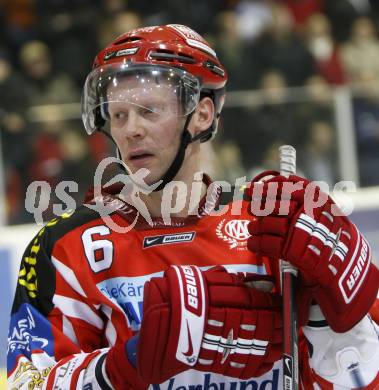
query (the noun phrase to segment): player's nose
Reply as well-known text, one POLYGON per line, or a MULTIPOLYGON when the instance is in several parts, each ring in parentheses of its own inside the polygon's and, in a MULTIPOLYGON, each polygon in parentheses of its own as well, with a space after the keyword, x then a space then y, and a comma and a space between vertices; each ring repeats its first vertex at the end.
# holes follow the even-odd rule
POLYGON ((146 133, 141 116, 140 116, 136 110, 130 110, 128 114, 128 117, 126 121, 123 129, 124 133, 127 138, 140 138, 144 137, 145 133, 146 133))

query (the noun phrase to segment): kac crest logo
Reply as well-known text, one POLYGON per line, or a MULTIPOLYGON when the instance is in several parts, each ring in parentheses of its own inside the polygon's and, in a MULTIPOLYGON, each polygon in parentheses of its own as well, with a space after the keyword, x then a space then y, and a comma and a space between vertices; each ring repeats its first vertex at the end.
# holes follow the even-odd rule
POLYGON ((230 249, 245 250, 247 249, 247 240, 250 236, 248 229, 249 220, 241 220, 235 219, 231 220, 226 223, 226 219, 223 219, 217 226, 216 230, 216 234, 220 239, 229 244, 230 249))

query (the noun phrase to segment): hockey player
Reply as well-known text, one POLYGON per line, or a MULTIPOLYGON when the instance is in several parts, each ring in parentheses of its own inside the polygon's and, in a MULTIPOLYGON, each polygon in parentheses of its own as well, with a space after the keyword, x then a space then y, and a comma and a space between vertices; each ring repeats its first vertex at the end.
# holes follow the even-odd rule
POLYGON ((308 214, 304 198, 307 181, 294 176, 287 179, 274 173, 269 180, 252 185, 246 193, 246 200, 227 204, 219 212, 220 188, 212 185, 208 176, 198 177, 200 145, 214 136, 223 103, 226 72, 208 43, 191 29, 180 24, 137 29, 122 35, 98 54, 84 87, 83 118, 87 132, 104 131, 113 138, 129 175, 137 175, 141 168, 146 169, 145 182, 150 190, 141 192, 138 198, 147 208, 151 221, 143 217, 129 192, 117 184, 103 188, 97 196, 88 197, 86 204, 49 222, 30 243, 22 259, 8 337, 8 379, 10 389, 155 389, 182 390, 251 389, 258 390, 279 389, 282 385, 282 320, 277 258, 283 257, 299 269, 299 364, 302 389, 378 389, 379 341, 374 309, 379 277, 367 242, 348 218, 339 216, 331 198, 308 214), (113 211, 103 219, 93 206, 99 200, 113 211), (282 192, 289 200, 289 213, 283 216, 279 209, 282 192), (269 202, 274 206, 270 215, 261 218, 256 211, 269 202), (171 207, 171 200, 182 201, 182 207, 174 210, 168 220, 162 217, 171 207), (273 183, 281 190, 274 196, 268 187, 273 183), (286 190, 289 184, 296 188, 291 197, 286 190), (174 199, 164 197, 171 185, 174 199), (180 198, 181 188, 184 183, 188 195, 180 198))

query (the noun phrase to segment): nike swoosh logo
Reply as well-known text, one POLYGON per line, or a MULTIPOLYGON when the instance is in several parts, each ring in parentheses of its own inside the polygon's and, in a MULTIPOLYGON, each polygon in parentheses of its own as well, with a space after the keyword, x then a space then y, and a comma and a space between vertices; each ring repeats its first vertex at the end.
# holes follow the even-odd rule
POLYGON ((111 53, 106 53, 104 56, 104 60, 106 60, 110 58, 114 55, 114 52, 109 52, 111 53))
POLYGON ((192 339, 188 323, 188 319, 187 321, 187 325, 188 343, 188 348, 187 352, 183 353, 184 356, 188 358, 189 357, 193 355, 193 348, 192 339))
POLYGON ((333 256, 338 247, 338 243, 339 244, 342 231, 342 228, 340 228, 336 235, 335 242, 334 240, 333 245, 328 261, 330 261, 330 260, 333 256))
POLYGON ((288 371, 290 374, 291 375, 292 375, 292 371, 290 362, 290 358, 285 358, 284 360, 287 367, 288 371))
POLYGON ((233 327, 229 332, 227 338, 226 344, 231 346, 230 347, 226 346, 225 346, 223 351, 222 353, 222 357, 221 364, 225 364, 224 363, 229 356, 231 352, 232 349, 234 349, 233 342, 233 327))
POLYGON ((149 244, 156 242, 158 239, 159 241, 159 238, 155 238, 151 239, 146 238, 146 241, 145 241, 147 245, 151 245, 149 244))

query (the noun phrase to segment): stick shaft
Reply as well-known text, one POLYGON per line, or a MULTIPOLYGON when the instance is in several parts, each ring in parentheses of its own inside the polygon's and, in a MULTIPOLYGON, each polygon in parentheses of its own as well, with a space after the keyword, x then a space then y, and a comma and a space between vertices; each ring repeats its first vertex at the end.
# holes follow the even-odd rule
MULTIPOLYGON (((280 260, 281 272, 281 278, 283 302, 283 326, 284 324, 283 337, 284 342, 283 345, 283 390, 298 390, 298 345, 297 324, 296 291, 296 283, 297 269, 283 259, 280 260)), ((296 151, 291 145, 284 145, 279 148, 280 158, 280 174, 287 177, 291 174, 295 174, 296 170, 296 151)))

